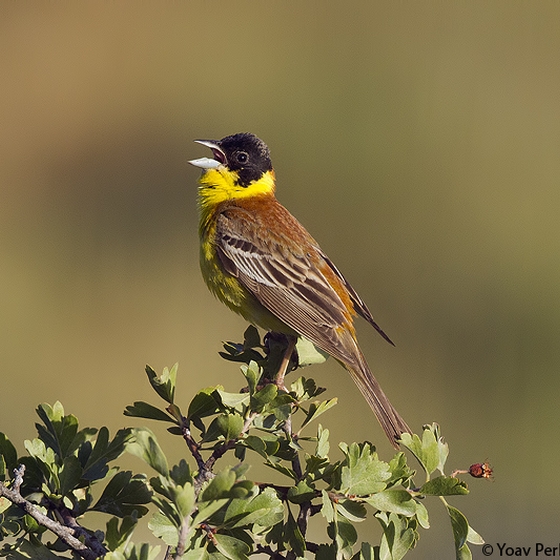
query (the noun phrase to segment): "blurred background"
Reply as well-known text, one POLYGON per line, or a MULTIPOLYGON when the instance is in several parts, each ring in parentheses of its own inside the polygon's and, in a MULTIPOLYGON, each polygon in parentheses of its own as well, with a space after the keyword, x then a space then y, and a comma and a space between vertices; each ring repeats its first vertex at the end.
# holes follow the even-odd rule
MULTIPOLYGON (((143 371, 146 362, 158 371, 179 361, 179 402, 185 406, 199 388, 222 383, 232 391, 242 386, 237 367, 218 358, 222 340, 240 340, 246 323, 211 298, 198 271, 196 182, 199 172, 186 161, 209 154, 194 138, 218 138, 240 131, 253 131, 270 145, 278 180, 278 198, 304 223, 362 296, 397 347, 392 349, 363 321, 358 326, 362 348, 391 400, 418 433, 423 423, 438 421, 451 448, 449 471, 488 459, 495 469, 495 482, 469 480, 471 496, 452 500, 488 542, 527 547, 537 541, 557 546, 560 445, 559 431, 560 239, 559 3, 551 2, 394 3, 388 2, 319 3, 201 2, 165 3, 4 3, 0 4, 0 427, 23 453, 23 439, 34 437, 35 406, 58 400, 86 426, 108 425, 112 432, 135 421, 122 416, 122 409, 136 399, 156 402, 143 371)), ((375 440, 384 459, 392 452, 368 407, 339 365, 331 361, 307 372, 341 399, 338 406, 320 420, 331 428, 331 441, 375 440)), ((425 532, 411 558, 453 558, 452 534, 440 503, 432 503, 432 530, 425 532)), ((162 444, 174 461, 187 454, 180 442, 160 429, 162 444)), ((373 522, 361 535, 375 541, 373 522)))

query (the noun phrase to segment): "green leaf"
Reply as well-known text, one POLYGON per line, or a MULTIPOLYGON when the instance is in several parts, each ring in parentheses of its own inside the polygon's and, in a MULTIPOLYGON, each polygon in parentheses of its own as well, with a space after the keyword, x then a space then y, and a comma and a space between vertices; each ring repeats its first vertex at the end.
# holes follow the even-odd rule
POLYGON ((322 516, 326 519, 328 523, 334 522, 335 516, 335 512, 333 504, 328 493, 324 490, 321 491, 322 497, 322 507, 321 512, 322 516))
POLYGON ((240 434, 243 427, 244 421, 242 417, 238 414, 232 414, 226 413, 215 418, 211 423, 204 435, 203 441, 207 442, 216 440, 221 436, 228 440, 237 438, 240 434))
POLYGON ((370 544, 366 542, 362 542, 359 557, 355 560, 374 560, 379 557, 376 555, 376 551, 374 547, 370 544))
POLYGON ((129 545, 118 550, 109 552, 104 556, 104 560, 157 560, 161 547, 159 546, 151 546, 146 543, 133 545, 131 542, 129 545))
POLYGON ((266 459, 268 455, 267 454, 267 447, 265 443, 262 438, 252 435, 248 435, 243 440, 243 444, 257 453, 266 459))
POLYGON ((318 480, 323 478, 326 470, 334 467, 329 463, 328 458, 323 458, 312 455, 308 455, 306 458, 306 467, 305 474, 309 476, 311 480, 318 480))
POLYGON ((165 367, 160 378, 157 374, 148 364, 145 369, 147 375, 150 383, 153 388, 162 399, 171 404, 173 404, 176 384, 176 379, 178 367, 178 362, 170 370, 166 367, 165 367))
POLYGON ((391 475, 388 464, 378 459, 377 454, 373 450, 370 444, 366 443, 359 445, 353 442, 347 450, 346 457, 341 469, 341 491, 348 495, 366 495, 379 492, 385 489, 386 485, 385 481, 389 479, 391 475))
POLYGON ((71 455, 64 459, 62 467, 59 472, 60 488, 60 493, 65 496, 66 495, 77 487, 82 477, 82 467, 77 457, 71 455))
POLYGON ((386 483, 390 486, 399 484, 403 484, 412 478, 414 471, 408 466, 406 456, 403 452, 399 452, 393 457, 389 463, 389 467, 391 472, 391 479, 386 483))
POLYGON ((244 342, 243 344, 246 349, 252 348, 261 348, 261 343, 260 336, 257 328, 252 325, 248 325, 250 326, 245 330, 244 335, 244 342))
POLYGON ((220 356, 227 360, 237 362, 241 362, 245 364, 249 364, 255 361, 261 362, 264 358, 261 352, 254 349, 256 348, 261 349, 262 347, 260 343, 258 332, 254 333, 250 332, 248 328, 245 334, 245 339, 243 344, 228 342, 223 343, 223 345, 225 352, 219 352, 220 356))
POLYGON ((227 558, 231 560, 248 560, 248 556, 251 550, 249 546, 243 541, 227 535, 217 533, 214 536, 214 543, 219 552, 220 552, 227 558))
MULTIPOLYGON (((36 477, 37 484, 41 485, 45 479, 50 491, 58 492, 60 484, 58 478, 59 467, 56 461, 56 456, 53 449, 45 446, 45 443, 40 439, 36 438, 32 440, 24 440, 24 447, 35 461, 26 461, 24 456, 21 460, 28 467, 33 466, 36 477)), ((27 470, 25 480, 29 483, 29 470, 27 470)))
POLYGON ((272 414, 273 414, 277 421, 282 422, 286 421, 292 413, 292 409, 293 397, 286 393, 281 393, 268 405, 266 410, 272 414))
POLYGON ((183 555, 182 560, 209 560, 210 557, 206 548, 199 548, 193 549, 188 551, 183 555))
POLYGON ((416 513, 416 517, 421 527, 425 529, 429 529, 430 528, 428 512, 425 506, 419 501, 415 500, 417 512, 416 513))
POLYGON ((214 388, 207 388, 196 394, 189 405, 187 415, 188 419, 192 421, 196 418, 203 418, 214 414, 219 411, 219 407, 213 395, 216 389, 214 388))
POLYGON ((484 539, 469 525, 467 539, 468 542, 477 545, 481 545, 485 543, 484 539))
POLYGON ((465 544, 460 550, 456 551, 456 559, 459 560, 472 560, 472 554, 467 544, 465 544))
POLYGON ((401 443, 411 451, 417 458, 428 475, 432 474, 437 467, 443 475, 444 465, 449 452, 447 444, 445 444, 439 434, 439 426, 435 424, 423 426, 422 440, 418 435, 402 434, 401 439, 401 443))
POLYGON ((328 429, 323 429, 322 425, 319 423, 317 433, 317 441, 315 451, 315 455, 318 457, 328 459, 328 455, 330 448, 329 437, 330 433, 328 429))
POLYGON ((155 470, 164 476, 167 476, 169 470, 167 460, 153 432, 147 428, 133 428, 131 440, 127 442, 126 447, 127 452, 142 459, 155 470))
POLYGON ((252 410, 259 411, 264 407, 269 404, 273 402, 276 397, 278 393, 278 389, 276 385, 269 383, 260 390, 254 394, 250 401, 250 405, 252 410))
POLYGON ((464 481, 454 477, 439 476, 430 480, 423 485, 419 490, 420 493, 426 495, 440 496, 457 495, 465 495, 469 493, 467 485, 464 481))
POLYGON ((311 403, 309 410, 305 419, 301 426, 302 430, 306 425, 337 404, 337 398, 332 398, 332 399, 318 403, 311 403))
POLYGON ((244 420, 239 414, 224 414, 219 416, 215 419, 220 433, 227 441, 239 437, 243 428, 244 420))
POLYGON ((408 525, 408 520, 393 513, 389 514, 382 512, 378 512, 375 516, 380 522, 383 528, 383 533, 381 541, 379 555, 381 559, 396 560, 401 560, 411 548, 415 546, 418 536, 415 530, 408 525))
POLYGON ((318 387, 313 379, 306 379, 305 377, 301 377, 292 383, 290 387, 290 391, 295 394, 297 400, 300 401, 308 400, 312 398, 316 397, 325 391, 325 389, 318 387))
POLYGON ((266 465, 296 481, 298 480, 298 477, 293 470, 286 466, 282 464, 282 460, 278 457, 273 456, 269 456, 267 460, 266 465))
POLYGON ((143 475, 135 475, 134 477, 130 471, 121 471, 116 474, 106 486, 100 498, 92 508, 92 510, 107 513, 121 517, 129 515, 133 515, 136 510, 139 517, 143 515, 149 510, 142 505, 151 502, 152 494, 147 486, 143 475))
POLYGON ((32 543, 30 540, 24 540, 20 541, 16 550, 10 550, 8 556, 12 560, 60 560, 61 556, 57 555, 52 552, 38 540, 34 539, 32 543))
POLYGON ((367 514, 367 510, 363 504, 349 499, 339 501, 336 505, 336 511, 341 515, 347 519, 352 522, 360 522, 366 519, 367 514))
POLYGON ((138 520, 134 514, 130 516, 125 516, 122 520, 120 527, 119 526, 117 517, 113 517, 107 522, 106 535, 106 540, 109 550, 114 551, 128 540, 133 532, 138 520))
POLYGON ((43 403, 35 410, 45 425, 35 424, 40 437, 44 442, 46 446, 51 448, 62 460, 76 449, 81 441, 84 441, 87 435, 92 435, 90 431, 81 432, 77 440, 74 440, 78 434, 78 419, 72 415, 64 416, 64 408, 58 400, 52 407, 47 403, 43 403))
POLYGON ((106 427, 102 427, 99 431, 94 445, 91 452, 88 457, 84 466, 84 472, 81 478, 91 481, 101 479, 105 477, 109 470, 107 463, 119 457, 125 452, 126 444, 132 437, 132 429, 128 428, 119 430, 113 439, 109 443, 109 432, 106 427))
POLYGON ((311 500, 316 497, 316 490, 314 486, 310 486, 305 480, 301 480, 294 486, 289 488, 287 496, 288 500, 293 503, 300 504, 311 500))
MULTIPOLYGON (((465 516, 457 509, 450 505, 446 504, 451 522, 457 556, 459 559, 459 552, 466 544, 469 531, 469 525, 465 516)), ((462 554, 466 553, 464 550, 462 554)))
POLYGON ((187 483, 193 483, 193 480, 189 465, 188 464, 185 459, 181 459, 178 465, 173 466, 169 473, 170 477, 176 484, 180 485, 184 485, 187 483))
MULTIPOLYGON (((337 555, 336 546, 333 544, 320 544, 317 551, 316 556, 316 560, 337 560, 337 555)), ((364 560, 374 560, 374 556, 370 558, 362 559, 364 560)))
POLYGON ((195 501, 195 493, 194 488, 189 482, 183 486, 176 485, 174 489, 174 502, 181 517, 185 517, 193 513, 195 501))
POLYGON ((409 517, 414 516, 417 512, 416 502, 407 490, 395 489, 388 489, 365 498, 365 501, 372 506, 381 511, 390 512, 409 517))
POLYGON ((165 412, 150 404, 142 401, 135 401, 133 405, 127 406, 124 412, 124 416, 137 417, 156 420, 160 421, 176 423, 175 419, 173 418, 165 412))
POLYGON ((198 512, 193 520, 193 526, 196 526, 205 521, 209 519, 217 512, 229 502, 229 497, 227 498, 215 499, 211 501, 207 502, 200 502, 198 505, 198 512))
POLYGON ((292 551, 299 557, 303 557, 306 549, 305 540, 298 525, 290 511, 288 509, 288 519, 284 528, 284 541, 289 544, 292 551))
POLYGON ((343 558, 349 559, 352 555, 352 549, 358 538, 357 532, 353 524, 339 514, 336 517, 335 525, 336 529, 336 533, 335 537, 337 546, 343 558))
POLYGON ((315 346, 310 341, 303 337, 299 337, 296 344, 296 348, 298 356, 298 363, 299 367, 303 367, 311 365, 324 363, 329 358, 329 354, 321 350, 315 346))
POLYGON ((174 547, 177 546, 178 540, 178 529, 175 523, 174 523, 165 515, 160 511, 154 514, 148 523, 148 527, 155 536, 163 541, 166 545, 174 547))
POLYGON ((272 488, 265 488, 262 492, 255 496, 248 499, 233 499, 228 506, 224 518, 224 524, 231 528, 250 526, 254 524, 264 527, 270 527, 282 521, 284 516, 284 506, 272 488))
POLYGON ((17 451, 9 439, 5 434, 0 432, 0 454, 3 458, 5 463, 6 470, 11 473, 13 469, 17 467, 17 451))
POLYGON ((244 407, 248 405, 250 401, 250 397, 249 393, 229 393, 222 390, 217 390, 216 392, 220 399, 223 405, 235 409, 238 413, 243 413, 244 407))
POLYGON ((248 365, 242 365, 241 370, 247 381, 250 395, 254 394, 259 381, 262 374, 262 370, 255 361, 251 360, 248 365))
POLYGON ((229 493, 235 483, 237 476, 235 469, 226 469, 221 471, 211 480, 202 493, 200 499, 202 501, 210 501, 225 497, 229 497, 229 493))

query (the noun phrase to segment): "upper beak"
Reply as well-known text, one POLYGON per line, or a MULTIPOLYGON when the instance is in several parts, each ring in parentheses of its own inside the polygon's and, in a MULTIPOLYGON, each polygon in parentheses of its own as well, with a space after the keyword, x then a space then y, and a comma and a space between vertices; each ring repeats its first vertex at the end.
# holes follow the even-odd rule
POLYGON ((214 159, 212 159, 205 157, 188 161, 191 165, 204 169, 214 169, 226 163, 226 158, 224 153, 217 141, 209 140, 193 140, 195 142, 208 147, 212 150, 214 159))

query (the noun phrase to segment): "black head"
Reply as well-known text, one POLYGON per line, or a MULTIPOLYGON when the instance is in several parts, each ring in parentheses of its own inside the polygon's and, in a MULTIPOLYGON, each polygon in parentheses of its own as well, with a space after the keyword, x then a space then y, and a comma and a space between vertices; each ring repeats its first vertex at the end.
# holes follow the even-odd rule
POLYGON ((232 171, 236 171, 239 176, 239 180, 242 186, 247 186, 253 181, 257 180, 266 172, 272 170, 269 148, 264 142, 254 135, 250 133, 239 133, 225 137, 216 143, 219 150, 214 151, 214 158, 226 165, 232 171), (220 158, 222 155, 223 161, 220 158))

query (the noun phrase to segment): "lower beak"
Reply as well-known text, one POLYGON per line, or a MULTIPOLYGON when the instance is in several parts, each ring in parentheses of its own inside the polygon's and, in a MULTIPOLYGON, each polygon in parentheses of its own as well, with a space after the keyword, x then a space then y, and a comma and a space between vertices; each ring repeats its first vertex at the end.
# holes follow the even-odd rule
POLYGON ((222 165, 218 161, 205 157, 187 161, 192 165, 204 169, 214 169, 222 165))
POLYGON ((222 150, 216 141, 206 140, 195 140, 195 142, 210 148, 214 154, 215 158, 213 159, 205 157, 192 160, 188 161, 192 165, 204 169, 214 169, 220 166, 225 160, 225 156, 222 150))

